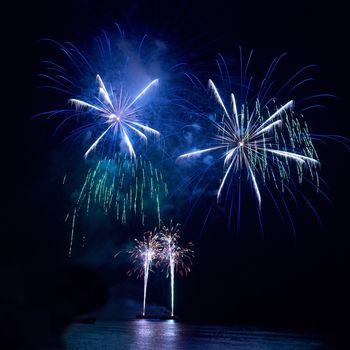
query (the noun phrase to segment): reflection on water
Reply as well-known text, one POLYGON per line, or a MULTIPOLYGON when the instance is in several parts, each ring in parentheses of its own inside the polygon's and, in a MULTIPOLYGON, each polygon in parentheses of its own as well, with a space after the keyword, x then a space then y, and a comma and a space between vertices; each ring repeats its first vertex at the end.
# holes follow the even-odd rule
POLYGON ((294 333, 284 333, 234 327, 193 325, 185 324, 171 320, 166 321, 148 320, 137 320, 110 322, 98 322, 94 324, 73 324, 67 331, 65 335, 65 342, 67 350, 123 349, 138 350, 177 349, 214 350, 224 349, 249 350, 331 350, 322 339, 316 337, 294 333))

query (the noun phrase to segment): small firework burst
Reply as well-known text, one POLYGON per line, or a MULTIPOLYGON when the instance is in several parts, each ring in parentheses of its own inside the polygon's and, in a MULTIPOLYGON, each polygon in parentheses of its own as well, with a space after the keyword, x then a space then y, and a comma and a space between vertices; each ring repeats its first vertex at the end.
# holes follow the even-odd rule
POLYGON ((192 263, 191 259, 194 255, 194 251, 192 249, 193 243, 188 243, 186 247, 180 247, 178 241, 180 237, 180 223, 173 226, 171 222, 169 227, 163 225, 160 230, 159 234, 159 238, 161 242, 160 262, 166 266, 168 275, 170 275, 171 281, 171 316, 174 317, 174 276, 176 271, 181 275, 187 275, 190 271, 192 263))
POLYGON ((128 252, 131 256, 134 265, 133 269, 129 271, 129 274, 136 274, 138 278, 144 276, 144 285, 143 308, 143 317, 145 315, 147 288, 149 273, 152 267, 159 257, 160 252, 161 248, 161 244, 159 238, 159 234, 156 229, 153 231, 146 231, 143 235, 143 240, 134 239, 135 243, 134 247, 130 250, 128 252))

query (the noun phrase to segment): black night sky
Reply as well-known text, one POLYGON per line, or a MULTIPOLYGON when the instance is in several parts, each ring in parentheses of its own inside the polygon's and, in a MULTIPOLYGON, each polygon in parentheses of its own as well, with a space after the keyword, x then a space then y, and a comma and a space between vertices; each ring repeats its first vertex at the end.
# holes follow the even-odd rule
MULTIPOLYGON (((114 299, 139 298, 138 282, 125 276, 126 264, 119 268, 113 256, 122 241, 108 219, 97 230, 102 233, 94 248, 87 242, 87 253, 82 260, 67 258, 69 232, 63 221, 69 195, 58 185, 67 168, 73 169, 79 162, 79 150, 72 155, 72 147, 53 135, 55 123, 31 118, 36 114, 66 102, 61 95, 47 94, 40 87, 41 62, 50 53, 40 40, 46 38, 71 42, 85 48, 102 29, 110 32, 114 21, 140 36, 147 32, 172 44, 182 58, 192 57, 191 50, 199 50, 206 59, 219 52, 227 56, 237 55, 239 44, 247 51, 254 49, 255 63, 260 60, 264 69, 275 56, 288 51, 283 79, 302 66, 312 63, 321 66, 317 74, 317 90, 335 94, 338 98, 323 101, 326 108, 310 114, 309 126, 316 132, 349 136, 348 87, 349 70, 348 15, 345 4, 338 0, 330 2, 310 1, 207 1, 110 1, 106 0, 62 1, 13 2, 8 9, 2 8, 6 23, 3 29, 2 56, 7 61, 2 67, 2 85, 6 94, 2 101, 2 140, 2 186, 2 256, 2 306, 10 340, 19 332, 29 339, 35 325, 28 330, 24 325, 30 323, 41 327, 43 317, 54 317, 67 299, 72 300, 66 316, 57 316, 54 326, 58 333, 72 314, 104 304, 107 294, 112 309, 103 311, 106 317, 123 317, 126 311, 119 307, 121 314, 112 316, 114 299)), ((264 210, 264 239, 260 234, 255 215, 251 214, 249 203, 244 208, 240 233, 228 232, 226 219, 218 214, 208 222, 204 233, 200 235, 204 211, 212 204, 204 199, 195 209, 183 240, 195 242, 196 256, 191 274, 186 278, 178 278, 177 305, 178 313, 185 321, 239 324, 318 332, 330 336, 339 344, 343 343, 349 311, 349 203, 349 151, 338 142, 317 145, 322 165, 321 174, 328 186, 326 191, 332 203, 307 191, 321 219, 321 226, 303 203, 291 209, 296 230, 296 238, 286 223, 281 222, 274 208, 264 210)), ((167 304, 167 282, 156 276, 150 287, 150 303, 162 305, 167 304)), ((176 220, 186 220, 184 215, 176 220)))

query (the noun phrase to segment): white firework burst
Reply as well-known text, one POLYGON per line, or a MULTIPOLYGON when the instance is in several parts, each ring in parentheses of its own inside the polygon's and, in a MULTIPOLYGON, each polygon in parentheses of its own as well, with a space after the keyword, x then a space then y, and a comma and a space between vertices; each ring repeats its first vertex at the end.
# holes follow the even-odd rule
POLYGON ((86 158, 109 133, 115 137, 119 134, 126 145, 129 153, 132 158, 136 157, 134 147, 130 139, 129 132, 134 132, 145 142, 147 142, 147 134, 151 134, 157 136, 161 135, 158 131, 148 126, 144 125, 140 119, 140 107, 137 107, 137 103, 147 92, 152 87, 157 85, 159 81, 158 79, 151 81, 136 97, 132 99, 128 96, 124 94, 121 88, 117 97, 113 92, 109 93, 106 88, 101 76, 97 75, 97 81, 99 88, 99 96, 96 104, 92 104, 79 99, 70 99, 69 102, 74 105, 77 110, 86 109, 90 109, 99 118, 98 122, 104 125, 105 129, 92 144, 85 153, 86 158))
POLYGON ((199 156, 208 152, 219 151, 219 158, 223 158, 224 173, 217 192, 217 200, 219 201, 230 176, 236 174, 245 169, 251 182, 260 208, 261 202, 261 183, 265 185, 268 178, 283 190, 291 176, 291 162, 295 163, 300 183, 303 178, 303 172, 307 169, 313 179, 316 179, 317 185, 319 180, 317 169, 319 161, 306 124, 299 121, 293 114, 294 101, 291 100, 282 105, 275 104, 273 113, 267 106, 261 107, 258 98, 255 102, 254 107, 250 113, 248 104, 242 104, 238 111, 234 93, 230 94, 231 113, 226 107, 213 81, 209 79, 209 87, 224 112, 222 122, 212 121, 216 127, 217 133, 213 139, 214 143, 210 147, 180 155, 178 160, 199 156))

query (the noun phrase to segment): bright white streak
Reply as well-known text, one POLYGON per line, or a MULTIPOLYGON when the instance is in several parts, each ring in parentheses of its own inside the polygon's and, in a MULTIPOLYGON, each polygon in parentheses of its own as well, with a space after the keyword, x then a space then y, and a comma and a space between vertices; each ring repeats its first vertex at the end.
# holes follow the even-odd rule
POLYGON ((160 133, 156 130, 152 128, 146 126, 136 122, 128 122, 129 125, 130 123, 135 125, 145 130, 146 131, 147 131, 156 135, 156 136, 160 136, 160 133))
POLYGON ((215 85, 211 79, 210 78, 208 83, 210 88, 212 89, 217 100, 222 107, 227 117, 230 118, 225 106, 217 89, 215 85))
POLYGON ((264 122, 261 124, 255 132, 254 134, 253 132, 252 138, 258 132, 268 123, 279 115, 284 111, 289 108, 291 108, 294 106, 294 102, 295 101, 291 100, 281 107, 274 113, 264 122))
POLYGON ((259 209, 261 206, 261 197, 260 193, 256 180, 255 176, 252 170, 248 160, 244 154, 244 156, 246 165, 250 173, 252 180, 255 192, 258 200, 259 205, 259 209))
POLYGON ((100 87, 99 91, 103 96, 106 102, 113 108, 113 105, 108 93, 102 80, 100 76, 98 74, 96 78, 98 82, 100 87))
POLYGON ((273 127, 281 124, 282 122, 282 120, 277 120, 279 121, 276 121, 267 126, 256 133, 250 138, 255 137, 268 131, 273 127))
POLYGON ((230 164, 229 168, 228 168, 220 185, 217 195, 217 200, 218 202, 221 194, 221 191, 223 187, 229 172, 230 172, 231 169, 233 164, 234 164, 233 160, 230 164))
POLYGON ((258 149, 260 150, 264 150, 271 153, 275 153, 276 154, 287 158, 291 158, 303 163, 306 161, 310 161, 310 162, 318 164, 320 162, 310 157, 305 156, 290 152, 285 151, 273 150, 268 148, 264 149, 263 149, 259 147, 258 149))
POLYGON ((69 101, 67 102, 74 104, 77 109, 80 108, 92 108, 103 113, 106 113, 106 111, 95 106, 86 102, 76 99, 69 99, 69 101))
POLYGON ((147 138, 145 134, 144 134, 140 131, 129 124, 128 123, 128 127, 129 127, 133 130, 147 143, 147 138))
POLYGON ((149 273, 149 269, 152 258, 151 257, 151 252, 147 251, 146 250, 146 255, 144 265, 144 287, 143 306, 143 316, 145 316, 146 299, 147 289, 148 279, 149 273))
POLYGON ((126 107, 125 111, 131 107, 135 102, 147 92, 147 90, 149 90, 153 85, 158 84, 159 80, 160 79, 156 79, 154 80, 144 88, 130 104, 126 107))
POLYGON ((237 126, 238 130, 240 128, 238 118, 236 103, 236 101, 233 93, 231 93, 232 106, 237 126))
POLYGON ((110 128, 114 126, 114 124, 111 124, 97 139, 90 147, 86 152, 84 156, 85 156, 86 159, 88 155, 95 147, 96 147, 99 142, 109 130, 110 128))
POLYGON ((235 151, 236 151, 237 147, 236 147, 232 149, 228 152, 227 153, 224 161, 224 165, 225 165, 230 161, 233 156, 235 151))
POLYGON ((171 315, 173 318, 174 314, 174 282, 175 264, 172 252, 170 252, 170 265, 171 283, 171 315))
POLYGON ((135 153, 131 142, 123 126, 122 128, 122 133, 123 131, 125 141, 129 150, 129 152, 131 156, 131 157, 136 158, 136 154, 135 153))
POLYGON ((193 156, 194 156, 207 152, 217 149, 223 148, 226 146, 219 146, 211 148, 208 149, 200 150, 184 154, 178 157, 177 156, 177 160, 179 160, 192 157, 193 156))

